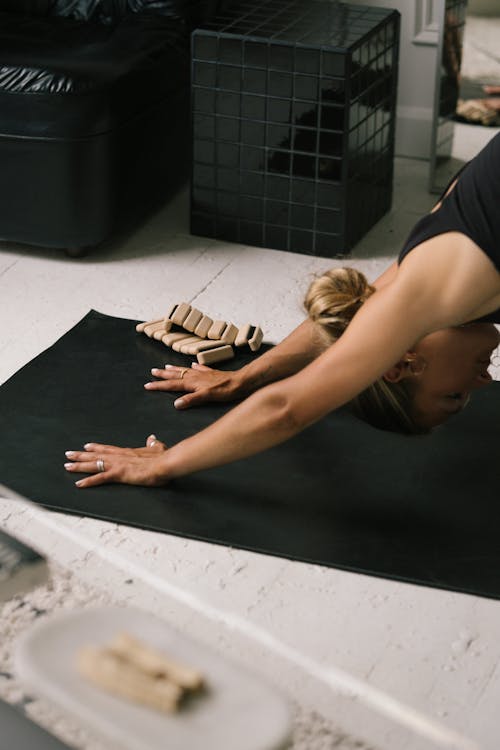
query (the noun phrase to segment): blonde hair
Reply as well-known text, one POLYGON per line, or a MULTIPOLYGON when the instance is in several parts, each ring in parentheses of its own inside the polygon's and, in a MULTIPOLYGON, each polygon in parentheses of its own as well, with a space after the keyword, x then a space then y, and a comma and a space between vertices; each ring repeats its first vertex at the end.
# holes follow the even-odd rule
MULTIPOLYGON (((307 292, 304 302, 308 316, 316 325, 319 334, 325 345, 331 344, 343 334, 352 319, 363 304, 375 291, 375 287, 369 283, 364 274, 352 268, 337 268, 326 272, 312 282, 307 292)), ((348 407, 359 417, 377 428, 410 434, 419 434, 424 430, 415 423, 412 414, 412 390, 407 379, 392 384, 381 377, 352 400, 348 407)))

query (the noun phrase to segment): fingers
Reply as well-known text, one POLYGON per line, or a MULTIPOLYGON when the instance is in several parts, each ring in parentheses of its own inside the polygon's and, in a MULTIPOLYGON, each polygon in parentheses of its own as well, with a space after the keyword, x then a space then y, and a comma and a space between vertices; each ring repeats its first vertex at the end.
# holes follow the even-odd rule
POLYGON ((84 473, 105 473, 105 464, 103 460, 95 457, 94 453, 89 460, 85 460, 85 454, 83 454, 81 460, 77 459, 69 463, 65 463, 65 467, 68 471, 84 473))
POLYGON ((200 371, 210 371, 214 368, 201 364, 197 363, 199 362, 194 362, 191 364, 191 368, 200 371))
POLYGON ((163 472, 163 466, 158 462, 162 460, 154 448, 144 447, 138 450, 143 452, 139 455, 124 454, 126 455, 106 454, 103 458, 101 454, 85 452, 69 451, 73 458, 72 462, 63 464, 67 472, 73 473, 88 474, 89 476, 79 479, 75 483, 78 488, 84 488, 113 482, 149 486, 157 486, 167 483, 168 479, 163 472))
POLYGON ((90 487, 100 485, 114 481, 113 474, 106 466, 104 459, 96 457, 95 453, 68 451, 65 455, 71 454, 73 460, 69 463, 64 463, 64 468, 71 473, 86 473, 91 475, 75 482, 75 485, 80 488, 90 487))
POLYGON ((112 482, 113 480, 108 472, 102 472, 95 474, 91 475, 75 482, 75 485, 79 488, 86 488, 100 485, 112 482))
POLYGON ((152 368, 151 373, 155 378, 160 378, 160 380, 148 382, 144 386, 145 389, 150 390, 185 390, 188 386, 186 382, 186 375, 190 372, 189 368, 183 367, 179 367, 167 364, 164 369, 156 368, 152 368))
MULTIPOLYGON (((164 380, 150 381, 144 384, 144 388, 149 391, 160 391, 181 390, 182 386, 182 381, 171 379, 166 379, 164 380)), ((153 373, 155 377, 159 377, 157 373, 153 373)))
POLYGON ((232 400, 234 397, 231 386, 231 373, 216 370, 208 366, 193 362, 190 368, 166 364, 164 369, 154 368, 151 371, 154 376, 161 379, 153 382, 146 383, 144 387, 149 390, 166 391, 179 391, 183 394, 173 402, 176 409, 184 409, 207 402, 232 400))
POLYGON ((174 401, 174 407, 179 410, 181 410, 210 401, 211 400, 208 389, 184 394, 174 401))
MULTIPOLYGON (((89 464, 93 462, 95 463, 99 457, 97 453, 91 452, 70 450, 65 452, 65 456, 73 462, 78 462, 85 463, 89 464)), ((66 469, 74 464, 64 464, 66 469)))
MULTIPOLYGON (((93 453, 97 452, 102 453, 133 453, 133 449, 129 448, 125 448, 117 446, 97 443, 93 443, 89 442, 83 446, 85 451, 93 453)), ((68 455, 69 451, 66 455, 68 455)), ((70 458, 72 457, 68 456, 70 458)))
POLYGON ((150 435, 147 439, 145 447, 135 448, 122 447, 96 443, 88 443, 84 445, 84 450, 80 451, 70 450, 65 452, 66 457, 72 462, 77 462, 88 463, 99 459, 106 456, 151 456, 152 454, 164 452, 167 448, 166 444, 157 439, 155 435, 150 435))
MULTIPOLYGON (((152 368, 151 372, 154 377, 159 378, 159 380, 148 382, 143 387, 148 390, 165 391, 182 391, 185 393, 189 393, 200 387, 200 383, 199 379, 192 376, 198 373, 217 373, 210 367, 193 361, 190 368, 166 364, 164 369, 156 368, 152 368)), ((193 398, 186 399, 186 405, 193 405, 207 400, 206 395, 208 390, 204 389, 196 394, 192 393, 193 398)))
POLYGON ((161 441, 153 434, 147 438, 146 443, 146 448, 152 449, 158 451, 163 451, 167 449, 166 444, 161 441))

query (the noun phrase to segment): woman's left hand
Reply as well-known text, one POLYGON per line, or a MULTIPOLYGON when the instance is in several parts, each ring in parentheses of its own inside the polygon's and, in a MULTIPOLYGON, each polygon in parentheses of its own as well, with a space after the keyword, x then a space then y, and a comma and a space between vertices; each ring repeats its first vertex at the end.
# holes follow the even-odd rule
POLYGON ((155 435, 149 435, 145 447, 133 448, 126 448, 96 443, 87 443, 84 447, 84 451, 68 451, 64 454, 71 462, 64 464, 65 469, 70 472, 91 474, 89 476, 74 483, 82 489, 107 483, 120 483, 149 486, 158 486, 166 484, 168 480, 163 469, 163 463, 161 459, 167 449, 167 445, 156 439, 155 435))

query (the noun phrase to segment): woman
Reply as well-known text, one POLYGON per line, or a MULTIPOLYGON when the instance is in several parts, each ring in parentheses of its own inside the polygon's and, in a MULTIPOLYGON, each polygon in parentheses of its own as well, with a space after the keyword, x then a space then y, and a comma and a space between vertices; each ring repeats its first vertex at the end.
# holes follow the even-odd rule
POLYGON ((144 448, 130 449, 88 443, 83 451, 68 451, 67 471, 90 474, 75 483, 81 488, 112 482, 158 486, 178 477, 246 457, 284 441, 343 404, 350 403, 363 416, 379 427, 407 432, 425 432, 465 407, 472 391, 492 381, 487 369, 500 337, 492 322, 500 322, 500 134, 495 137, 459 174, 436 207, 415 226, 397 261, 371 287, 362 275, 350 269, 333 270, 312 284, 305 301, 309 316, 286 340, 236 373, 221 372, 198 365, 187 368, 170 367, 152 372, 160 380, 145 385, 150 390, 183 391, 175 406, 182 409, 209 400, 245 399, 206 429, 168 449, 151 435, 144 448))

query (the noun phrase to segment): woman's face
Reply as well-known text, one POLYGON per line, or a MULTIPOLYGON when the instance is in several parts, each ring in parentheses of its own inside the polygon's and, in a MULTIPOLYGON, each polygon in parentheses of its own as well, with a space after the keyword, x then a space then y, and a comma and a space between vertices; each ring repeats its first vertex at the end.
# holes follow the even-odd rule
POLYGON ((464 326, 445 329, 429 334, 419 341, 414 350, 424 365, 423 370, 414 377, 415 388, 413 398, 415 411, 414 416, 419 425, 429 428, 439 425, 455 414, 461 411, 467 403, 473 390, 489 384, 493 380, 488 370, 492 353, 500 343, 500 334, 492 323, 471 323, 464 326))

